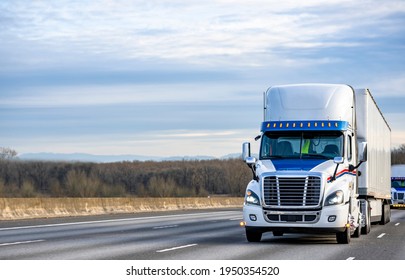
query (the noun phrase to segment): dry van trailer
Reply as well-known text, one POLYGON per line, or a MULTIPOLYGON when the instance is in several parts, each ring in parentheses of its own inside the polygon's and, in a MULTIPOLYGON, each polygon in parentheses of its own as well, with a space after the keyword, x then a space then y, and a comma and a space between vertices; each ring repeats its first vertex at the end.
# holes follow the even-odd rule
POLYGON ((368 233, 370 230, 370 224, 374 222, 379 222, 384 225, 390 221, 391 177, 391 140, 390 138, 391 130, 374 99, 368 89, 355 89, 356 107, 357 133, 357 140, 358 144, 367 143, 367 147, 365 151, 367 160, 358 169, 358 177, 359 199, 361 200, 364 226, 363 233, 368 233))

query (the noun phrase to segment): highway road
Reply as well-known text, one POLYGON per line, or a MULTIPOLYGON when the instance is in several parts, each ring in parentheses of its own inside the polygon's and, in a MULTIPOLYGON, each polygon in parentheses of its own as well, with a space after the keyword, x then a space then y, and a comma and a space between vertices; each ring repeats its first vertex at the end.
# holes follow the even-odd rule
POLYGON ((0 221, 0 259, 5 260, 72 260, 235 260, 373 260, 405 260, 405 210, 392 210, 391 222, 385 226, 373 224, 371 234, 363 235, 357 239, 353 238, 349 245, 336 244, 335 235, 286 234, 282 237, 273 237, 271 233, 264 234, 261 243, 248 243, 245 238, 244 229, 238 225, 242 218, 242 209, 217 209, 211 210, 180 211, 136 214, 27 220, 21 221, 0 221))

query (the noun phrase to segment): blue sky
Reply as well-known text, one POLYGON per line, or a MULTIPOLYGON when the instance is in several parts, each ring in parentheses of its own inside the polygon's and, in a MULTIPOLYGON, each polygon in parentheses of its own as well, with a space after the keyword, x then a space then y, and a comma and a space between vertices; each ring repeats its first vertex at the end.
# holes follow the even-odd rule
POLYGON ((405 2, 401 0, 375 0, 243 1, 239 0, 195 1, 174 0, 170 1, 17 1, 0 1, 0 146, 13 148, 20 153, 37 152, 111 154, 132 154, 152 156, 186 156, 201 155, 220 156, 241 151, 241 142, 250 141, 259 133, 262 116, 262 92, 272 85, 304 82, 345 83, 357 88, 366 87, 370 89, 391 127, 393 148, 405 142, 405 2))

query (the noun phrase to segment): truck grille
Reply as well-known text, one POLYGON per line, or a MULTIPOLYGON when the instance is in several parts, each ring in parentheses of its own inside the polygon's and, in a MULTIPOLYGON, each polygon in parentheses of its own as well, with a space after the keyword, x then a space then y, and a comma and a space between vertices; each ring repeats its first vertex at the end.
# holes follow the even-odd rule
POLYGON ((264 201, 267 206, 281 206, 285 207, 294 206, 316 206, 319 204, 321 191, 321 181, 320 177, 311 176, 305 177, 285 177, 269 176, 264 178, 264 201))

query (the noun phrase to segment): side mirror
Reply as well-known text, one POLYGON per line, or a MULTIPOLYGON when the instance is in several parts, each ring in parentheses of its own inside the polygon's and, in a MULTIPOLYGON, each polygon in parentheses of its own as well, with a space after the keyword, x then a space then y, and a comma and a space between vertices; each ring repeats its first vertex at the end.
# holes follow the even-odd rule
POLYGON ((335 157, 334 159, 334 163, 337 164, 343 164, 344 162, 344 158, 342 157, 335 157))
POLYGON ((251 156, 250 143, 248 142, 244 142, 242 146, 242 158, 245 163, 249 165, 254 165, 256 162, 256 158, 252 157, 251 156))
POLYGON ((244 144, 243 142, 242 149, 242 157, 243 161, 245 161, 246 163, 246 161, 250 156, 251 158, 250 144, 249 142, 245 142, 244 144))
MULTIPOLYGON (((367 161, 367 142, 362 142, 358 143, 358 158, 359 162, 356 166, 350 165, 349 166, 349 171, 351 172, 357 169, 361 166, 362 163, 367 161)), ((358 176, 361 176, 361 172, 360 171, 356 171, 358 172, 358 176)))
POLYGON ((256 159, 253 157, 251 157, 250 143, 249 142, 245 142, 242 146, 242 158, 245 163, 249 166, 252 171, 253 177, 253 179, 257 181, 259 180, 258 177, 255 172, 255 167, 256 159))
POLYGON ((359 150, 358 156, 359 162, 363 162, 367 161, 367 142, 360 142, 358 145, 358 152, 359 150))
POLYGON ((254 165, 256 162, 256 158, 254 157, 247 157, 245 161, 246 163, 246 164, 250 165, 254 165))
POLYGON ((339 165, 344 163, 344 157, 335 157, 334 160, 335 165, 336 163, 336 167, 334 172, 330 180, 330 182, 334 181, 336 180, 336 176, 339 165))

